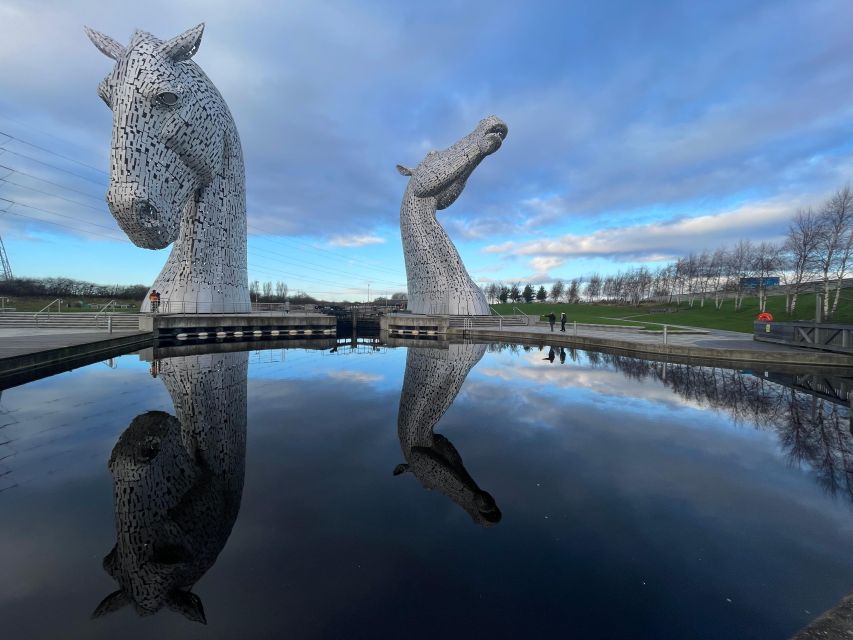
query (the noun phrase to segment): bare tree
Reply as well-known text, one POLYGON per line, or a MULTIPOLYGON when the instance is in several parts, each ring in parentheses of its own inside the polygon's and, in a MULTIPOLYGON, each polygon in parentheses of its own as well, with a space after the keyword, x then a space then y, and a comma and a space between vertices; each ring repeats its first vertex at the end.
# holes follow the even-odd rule
POLYGON ((254 299, 254 301, 258 301, 258 297, 260 293, 260 284, 258 280, 253 280, 249 286, 250 297, 254 299))
POLYGON ((601 293, 602 278, 598 273, 593 273, 590 277, 587 283, 586 290, 586 295, 590 303, 593 299, 597 299, 601 293))
POLYGON ((810 209, 799 210, 790 225, 784 247, 787 268, 784 270, 786 282, 789 286, 789 292, 786 296, 786 312, 791 314, 795 312, 798 296, 803 291, 804 283, 812 278, 816 261, 821 225, 818 216, 810 209))
MULTIPOLYGON (((830 283, 833 277, 840 271, 845 271, 848 257, 843 257, 853 209, 851 205, 851 193, 849 187, 845 187, 833 195, 826 201, 820 214, 820 230, 818 237, 816 256, 816 262, 821 278, 824 296, 822 312, 826 319, 830 314, 830 283)), ((841 285, 839 280, 837 287, 841 285)))
POLYGON ((753 263, 752 256, 754 251, 752 244, 749 240, 740 240, 728 254, 728 258, 726 266, 726 271, 727 285, 735 294, 734 300, 735 310, 740 310, 747 285, 748 280, 751 276, 753 263))
POLYGON ((267 281, 262 284, 262 295, 265 299, 269 300, 272 294, 273 288, 273 284, 271 281, 267 281))
POLYGON ((288 291, 288 287, 285 282, 278 280, 275 286, 276 295, 282 302, 287 296, 288 291))
POLYGON ((557 279, 552 285, 550 291, 550 297, 554 302, 558 302, 563 295, 565 287, 564 283, 561 279, 557 279))
POLYGON ((575 278, 570 281, 569 287, 566 290, 565 295, 566 301, 570 303, 575 303, 579 300, 580 296, 580 289, 581 281, 579 278, 575 278))
POLYGON ((759 308, 761 312, 766 311, 767 293, 770 281, 774 274, 779 270, 781 251, 779 246, 770 242, 762 242, 755 246, 752 263, 752 269, 757 280, 757 288, 759 303, 759 308))

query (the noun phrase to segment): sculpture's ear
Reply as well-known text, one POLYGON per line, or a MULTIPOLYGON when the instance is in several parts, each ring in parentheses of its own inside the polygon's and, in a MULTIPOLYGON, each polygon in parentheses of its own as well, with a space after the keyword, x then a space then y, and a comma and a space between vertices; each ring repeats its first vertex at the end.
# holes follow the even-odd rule
POLYGON ((397 465, 393 471, 393 476, 401 475, 409 470, 409 465, 405 463, 402 463, 397 465))
POLYGON ((402 175, 406 176, 410 176, 413 174, 413 170, 398 164, 396 166, 397 171, 402 175))
POLYGON ((206 624, 206 619, 201 600, 197 595, 189 591, 184 591, 177 589, 169 593, 167 600, 167 605, 170 609, 179 613, 191 621, 206 624))
POLYGON ((165 42, 161 45, 160 49, 164 55, 172 59, 173 61, 178 62, 190 59, 199 49, 204 28, 204 22, 165 42))
POLYGON ((131 602, 123 590, 117 590, 106 596, 96 608, 92 615, 92 618, 98 618, 114 612, 122 608, 131 602))
POLYGON ((84 31, 98 50, 108 57, 117 60, 124 56, 126 48, 110 37, 92 29, 84 25, 84 31))

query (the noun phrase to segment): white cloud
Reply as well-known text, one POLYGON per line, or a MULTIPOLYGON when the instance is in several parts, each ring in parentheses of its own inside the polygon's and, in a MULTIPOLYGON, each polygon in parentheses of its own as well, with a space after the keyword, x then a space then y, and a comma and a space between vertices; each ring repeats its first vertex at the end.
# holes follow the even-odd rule
POLYGON ((337 236, 330 239, 328 243, 332 246, 341 247, 359 247, 377 244, 383 244, 387 241, 381 237, 373 235, 358 235, 354 236, 337 236))
POLYGON ((763 240, 771 240, 784 234, 795 210, 802 202, 779 198, 742 205, 733 209, 713 214, 668 220, 654 223, 598 230, 587 235, 569 234, 553 239, 534 240, 520 243, 505 243, 484 247, 484 253, 536 256, 529 262, 536 270, 546 270, 560 265, 564 261, 552 262, 559 256, 588 257, 603 256, 626 259, 640 259, 648 261, 666 260, 690 251, 714 248, 723 244, 730 244, 740 239, 759 238, 763 240))

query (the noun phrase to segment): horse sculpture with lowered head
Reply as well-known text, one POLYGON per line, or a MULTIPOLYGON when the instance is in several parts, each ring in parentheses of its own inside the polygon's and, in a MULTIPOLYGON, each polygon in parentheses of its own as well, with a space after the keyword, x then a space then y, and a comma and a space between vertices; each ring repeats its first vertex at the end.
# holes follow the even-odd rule
POLYGON ((495 116, 489 116, 481 121, 474 131, 444 151, 430 151, 417 167, 412 169, 397 164, 398 173, 410 177, 402 202, 400 215, 401 231, 408 286, 408 310, 418 314, 490 315, 490 310, 485 296, 469 275, 454 245, 436 218, 436 211, 449 207, 465 189, 467 179, 484 158, 499 149, 508 132, 507 125, 495 116))
MULTIPOLYGON (((86 28, 87 34, 98 50, 117 62, 112 71, 99 85, 98 94, 113 111, 110 181, 106 199, 114 218, 133 243, 143 248, 162 249, 174 242, 172 252, 152 288, 160 293, 165 304, 160 309, 193 313, 250 311, 246 255, 246 215, 244 166, 239 136, 228 107, 212 82, 191 58, 199 48, 204 25, 199 25, 165 42, 137 29, 126 48, 105 34, 86 28)), ((148 295, 141 310, 150 311, 148 295)))

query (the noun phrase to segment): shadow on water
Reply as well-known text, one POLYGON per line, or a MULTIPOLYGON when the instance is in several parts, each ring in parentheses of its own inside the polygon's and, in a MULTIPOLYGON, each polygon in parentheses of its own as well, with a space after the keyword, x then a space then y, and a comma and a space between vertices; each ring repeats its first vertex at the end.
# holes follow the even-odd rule
POLYGON ((172 357, 158 360, 157 373, 171 396, 176 416, 153 410, 137 416, 121 435, 110 456, 109 468, 113 476, 116 544, 103 560, 104 569, 119 586, 96 607, 92 617, 100 617, 131 604, 139 615, 147 617, 166 607, 196 622, 206 623, 202 600, 191 591, 196 582, 211 568, 227 541, 239 512, 245 471, 248 355, 247 351, 172 357))

